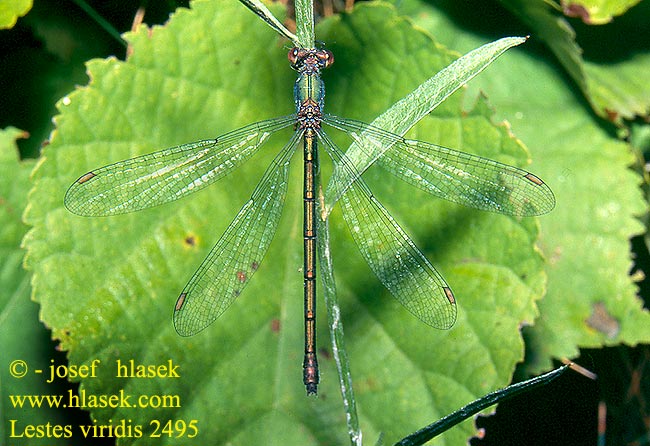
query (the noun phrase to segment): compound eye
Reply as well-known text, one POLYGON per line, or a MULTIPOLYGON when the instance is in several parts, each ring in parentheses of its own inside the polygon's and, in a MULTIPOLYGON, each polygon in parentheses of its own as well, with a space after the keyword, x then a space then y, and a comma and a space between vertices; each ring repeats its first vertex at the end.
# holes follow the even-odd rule
POLYGON ((332 52, 328 50, 324 50, 323 53, 324 54, 323 58, 325 62, 325 69, 334 63, 334 54, 332 54, 332 52))
POLYGON ((293 67, 294 66, 295 66, 298 60, 299 52, 299 48, 295 47, 288 52, 288 59, 293 67))
POLYGON ((334 57, 332 52, 328 50, 322 50, 318 53, 318 57, 322 64, 325 69, 334 63, 334 57))

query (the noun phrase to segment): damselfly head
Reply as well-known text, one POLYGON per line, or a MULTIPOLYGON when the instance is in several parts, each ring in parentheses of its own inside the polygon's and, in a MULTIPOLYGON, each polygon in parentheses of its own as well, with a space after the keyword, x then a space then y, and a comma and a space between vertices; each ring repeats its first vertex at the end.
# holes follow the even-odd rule
POLYGON ((304 71, 308 73, 315 72, 328 67, 334 63, 334 57, 331 51, 323 49, 309 49, 294 47, 289 51, 288 56, 292 68, 298 71, 304 71))

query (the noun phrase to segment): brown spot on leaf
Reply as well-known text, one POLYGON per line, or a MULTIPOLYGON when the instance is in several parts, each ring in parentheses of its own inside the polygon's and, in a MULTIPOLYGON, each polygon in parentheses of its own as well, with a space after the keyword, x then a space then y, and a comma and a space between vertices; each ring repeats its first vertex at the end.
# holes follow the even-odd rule
POLYGON ((616 337, 620 331, 620 324, 618 320, 609 313, 604 303, 600 302, 593 304, 591 316, 586 320, 586 324, 590 327, 606 335, 610 340, 616 337))
POLYGON ((591 24, 591 19, 589 11, 582 5, 578 4, 568 3, 570 4, 564 4, 563 7, 564 14, 569 17, 573 17, 580 18, 583 22, 587 24, 591 24))

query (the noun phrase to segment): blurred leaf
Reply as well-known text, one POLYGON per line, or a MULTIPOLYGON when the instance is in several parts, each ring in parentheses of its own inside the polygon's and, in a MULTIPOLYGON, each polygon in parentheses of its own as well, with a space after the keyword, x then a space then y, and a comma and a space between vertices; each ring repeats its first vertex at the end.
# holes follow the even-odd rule
POLYGON ((564 14, 570 17, 575 17, 579 18, 588 24, 598 25, 608 23, 616 16, 624 14, 628 10, 642 0, 563 0, 562 3, 564 14))
MULTIPOLYGON (((71 365, 102 359, 99 377, 82 381, 82 390, 90 394, 179 395, 180 407, 141 410, 100 408, 91 413, 100 423, 128 418, 147 438, 152 431, 151 419, 197 420, 201 443, 341 444, 347 441, 334 366, 323 353, 320 398, 306 398, 301 381, 302 335, 302 223, 298 156, 280 229, 260 270, 240 299, 212 326, 192 338, 181 338, 172 329, 171 312, 178 293, 249 194, 287 135, 268 144, 260 156, 220 183, 180 202, 133 214, 109 218, 81 218, 69 214, 61 204, 67 185, 89 169, 162 147, 215 136, 248 123, 293 112, 292 88, 295 75, 286 64, 286 49, 267 27, 235 1, 196 1, 190 10, 179 10, 166 26, 127 35, 135 51, 128 61, 95 60, 88 63, 91 82, 58 102, 57 128, 35 175, 26 219, 33 228, 26 237, 27 265, 34 273, 34 298, 41 303, 42 316, 68 353, 71 365), (116 360, 179 365, 181 379, 116 379, 116 360)), ((375 439, 381 430, 389 443, 509 381, 515 364, 524 358, 519 326, 536 318, 535 302, 544 292, 543 261, 534 248, 537 232, 536 219, 522 220, 471 210, 437 200, 372 167, 365 176, 375 191, 453 286, 459 302, 459 321, 451 331, 436 331, 416 320, 384 290, 360 257, 335 208, 332 222, 334 263, 338 270, 347 340, 364 435, 375 439)), ((329 43, 338 62, 326 73, 327 111, 368 121, 453 60, 453 55, 381 3, 359 5, 352 14, 331 18, 317 30, 317 37, 329 43)), ((481 99, 471 111, 461 112, 462 94, 455 94, 408 135, 523 166, 528 156, 506 126, 492 124, 492 112, 481 99)), ((456 445, 475 432, 469 422, 446 435, 456 445)), ((319 346, 328 351, 324 319, 320 316, 319 346)), ((164 444, 185 444, 188 438, 165 438, 164 444)), ((121 438, 119 444, 134 444, 135 438, 121 438)))
POLYGON ((591 96, 599 114, 607 116, 610 120, 621 123, 623 119, 632 120, 637 116, 648 118, 650 106, 650 86, 644 76, 639 74, 650 72, 650 53, 635 55, 626 60, 616 63, 607 64, 585 63, 585 70, 591 96))
POLYGON ((0 29, 8 29, 14 26, 18 18, 24 16, 32 8, 32 0, 13 0, 9 1, 4 1, 0 2, 0 29))
MULTIPOLYGON (((500 0, 503 5, 520 17, 523 22, 532 29, 532 37, 542 39, 555 55, 599 115, 620 125, 623 119, 632 119, 636 116, 648 116, 650 108, 650 87, 643 76, 638 75, 650 70, 649 40, 645 25, 650 19, 650 8, 647 3, 630 11, 627 25, 620 20, 589 40, 591 30, 581 27, 577 40, 586 42, 595 47, 592 59, 584 60, 583 52, 576 40, 576 31, 559 11, 552 8, 549 2, 542 0, 500 0), (595 37, 603 40, 594 40, 595 37)), ((636 2, 613 5, 618 1, 607 4, 621 13, 636 2)))
MULTIPOLYGON (((558 204, 552 213, 541 218, 540 248, 548 260, 548 293, 540 303, 540 317, 528 332, 531 338, 529 359, 537 372, 551 368, 551 358, 576 357, 579 347, 594 347, 624 343, 630 345, 650 342, 650 317, 636 294, 638 290, 631 276, 630 238, 645 231, 637 217, 647 213, 648 207, 640 191, 641 177, 628 167, 636 161, 628 144, 619 140, 593 116, 575 96, 553 64, 534 53, 527 53, 526 45, 508 53, 508 64, 502 58, 469 86, 472 91, 484 90, 501 115, 511 122, 515 133, 530 148, 534 160, 533 171, 540 174, 554 190, 558 204)), ((439 19, 440 10, 425 7, 418 11, 417 17, 427 17, 419 24, 437 22, 438 26, 428 30, 445 43, 463 52, 484 42, 484 38, 464 33, 449 22, 439 19)), ((639 72, 635 79, 644 79, 639 72)))
POLYGON ((590 95, 598 114, 620 125, 629 126, 628 120, 633 120, 638 116, 647 121, 650 114, 650 88, 644 74, 650 71, 650 28, 645 25, 650 22, 650 2, 642 2, 611 23, 603 26, 592 26, 582 25, 577 27, 578 37, 584 49, 585 69, 590 95))
MULTIPOLYGON (((14 407, 11 403, 10 396, 52 394, 52 385, 45 383, 44 375, 34 374, 35 369, 45 369, 50 366, 50 345, 47 332, 38 319, 38 306, 29 300, 30 291, 28 274, 22 267, 23 251, 20 247, 21 240, 28 227, 20 221, 27 201, 27 192, 29 188, 29 175, 35 163, 31 161, 19 161, 15 139, 28 136, 23 132, 13 127, 0 131, 0 291, 0 345, 4 346, 0 360, 0 422, 3 428, 0 438, 0 444, 15 444, 15 439, 9 439, 10 420, 15 420, 14 430, 17 435, 29 424, 44 424, 48 422, 55 424, 63 420, 63 413, 54 409, 42 408, 14 407), (10 363, 16 360, 25 361, 28 373, 22 378, 10 376, 10 363)), ((42 438, 44 439, 30 439, 30 444, 45 445, 52 444, 63 445, 70 444, 66 439, 42 438)))
MULTIPOLYGON (((52 117, 56 112, 55 102, 73 88, 88 82, 84 64, 89 59, 98 55, 119 54, 124 52, 87 14, 77 9, 71 2, 67 3, 41 1, 36 3, 26 16, 20 19, 19 25, 0 34, 0 45, 2 49, 0 81, 3 91, 3 105, 0 109, 0 125, 12 125, 28 131, 29 139, 19 141, 19 147, 24 157, 38 157, 43 142, 48 140, 50 132, 54 129, 52 117)), ((12 3, 6 0, 0 3, 12 3)))
POLYGON ((585 94, 587 94, 587 86, 584 71, 582 56, 582 51, 575 40, 575 32, 567 20, 556 10, 552 9, 552 4, 544 0, 499 0, 503 5, 516 15, 528 26, 532 29, 532 37, 543 41, 555 55, 574 81, 578 84, 585 94))

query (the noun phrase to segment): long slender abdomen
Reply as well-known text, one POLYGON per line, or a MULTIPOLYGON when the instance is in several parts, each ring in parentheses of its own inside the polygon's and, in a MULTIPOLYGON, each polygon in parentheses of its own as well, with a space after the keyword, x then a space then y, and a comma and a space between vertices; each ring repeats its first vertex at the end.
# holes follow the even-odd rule
POLYGON ((303 364, 303 380, 308 394, 316 394, 319 380, 319 374, 316 353, 316 326, 315 322, 316 314, 316 231, 315 208, 315 175, 317 167, 316 136, 313 129, 306 129, 304 136, 304 220, 303 224, 304 250, 304 311, 305 333, 305 350, 303 364))

